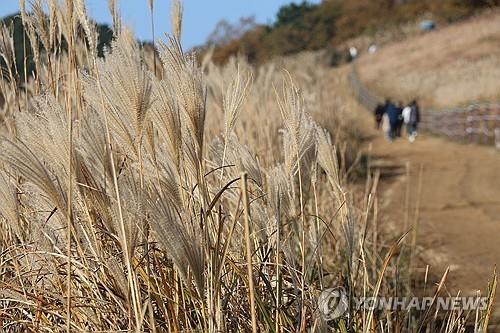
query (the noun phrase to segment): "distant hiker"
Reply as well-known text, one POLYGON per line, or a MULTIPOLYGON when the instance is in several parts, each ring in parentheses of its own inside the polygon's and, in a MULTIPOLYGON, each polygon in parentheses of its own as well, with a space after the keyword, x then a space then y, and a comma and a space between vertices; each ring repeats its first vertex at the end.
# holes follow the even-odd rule
POLYGON ((410 142, 414 142, 417 135, 417 128, 420 121, 420 112, 418 104, 416 100, 413 100, 410 104, 403 109, 403 120, 406 125, 406 129, 408 137, 410 142))
POLYGON ((407 131, 407 135, 408 133, 408 125, 410 121, 411 108, 410 105, 408 105, 404 107, 402 112, 403 122, 405 124, 407 131))
POLYGON ((390 123, 389 119, 388 114, 384 112, 382 118, 382 132, 384 133, 387 140, 392 141, 392 140, 390 137, 390 123))
POLYGON ((419 25, 421 30, 424 31, 430 31, 435 29, 435 25, 434 21, 430 20, 422 20, 419 25))
POLYGON ((351 61, 352 60, 356 59, 357 55, 358 55, 358 51, 356 47, 352 46, 349 49, 349 53, 351 61))
POLYGON ((377 45, 375 44, 371 44, 368 49, 368 53, 370 54, 374 54, 377 50, 377 45))
POLYGON ((398 124, 398 110, 396 106, 388 99, 386 100, 385 109, 385 113, 387 114, 389 122, 389 129, 388 138, 391 142, 396 136, 396 132, 398 124))
POLYGON ((383 106, 382 113, 382 130, 385 134, 386 138, 390 141, 392 141, 391 136, 391 131, 390 120, 387 112, 391 103, 389 99, 386 99, 383 106))
POLYGON ((384 113, 384 105, 380 103, 378 103, 374 111, 375 122, 375 126, 377 130, 379 130, 381 125, 382 120, 384 113))
POLYGON ((396 129, 396 134, 395 132, 396 137, 401 137, 401 132, 403 125, 403 114, 402 116, 403 108, 403 104, 402 102, 398 102, 397 110, 398 114, 398 121, 396 129))

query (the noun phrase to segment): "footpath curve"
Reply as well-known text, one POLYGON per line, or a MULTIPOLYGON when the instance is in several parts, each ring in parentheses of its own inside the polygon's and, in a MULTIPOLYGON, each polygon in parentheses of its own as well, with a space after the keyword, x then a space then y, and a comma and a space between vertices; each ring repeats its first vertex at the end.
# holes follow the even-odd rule
MULTIPOLYGON (((475 295, 478 289, 484 296, 495 266, 500 264, 500 153, 493 147, 453 142, 444 138, 420 134, 415 143, 411 144, 403 137, 391 143, 384 139, 383 133, 375 131, 371 112, 363 112, 362 129, 369 139, 371 152, 366 151, 371 157, 371 166, 381 170, 381 176, 386 178, 386 185, 382 193, 381 204, 381 211, 383 218, 400 232, 404 232, 406 183, 410 182, 410 225, 411 227, 418 194, 419 168, 423 166, 422 188, 418 222, 417 243, 417 256, 422 259, 415 263, 414 272, 424 276, 427 264, 433 276, 441 276, 448 266, 450 270, 446 284, 447 292, 454 296, 460 291, 461 295, 475 295), (410 164, 410 177, 406 176, 406 164, 410 164)), ((494 314, 494 322, 500 322, 500 303, 497 296, 494 314)), ((360 101, 363 106, 366 102, 360 101)))

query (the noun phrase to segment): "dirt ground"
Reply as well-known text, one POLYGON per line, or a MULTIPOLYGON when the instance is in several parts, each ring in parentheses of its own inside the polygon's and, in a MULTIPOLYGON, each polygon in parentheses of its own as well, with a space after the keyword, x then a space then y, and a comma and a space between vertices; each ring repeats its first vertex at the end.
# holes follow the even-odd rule
MULTIPOLYGON (((381 215, 400 232, 404 231, 405 221, 405 201, 408 181, 410 182, 410 198, 408 228, 414 225, 416 213, 418 216, 417 253, 419 259, 416 263, 415 274, 424 274, 428 264, 430 274, 441 277, 448 266, 450 270, 446 285, 447 291, 454 296, 460 291, 462 296, 475 295, 478 289, 484 296, 495 266, 500 262, 500 152, 491 147, 455 143, 441 138, 420 134, 415 143, 409 143, 404 136, 392 143, 385 140, 383 134, 372 129, 371 115, 366 111, 366 130, 371 148, 371 164, 373 169, 380 168, 382 181, 381 215), (419 174, 422 165, 422 181, 419 210, 417 214, 419 174), (408 179, 406 168, 408 162, 411 175, 408 179)), ((500 318, 500 303, 497 296, 495 315, 496 323, 500 318)))

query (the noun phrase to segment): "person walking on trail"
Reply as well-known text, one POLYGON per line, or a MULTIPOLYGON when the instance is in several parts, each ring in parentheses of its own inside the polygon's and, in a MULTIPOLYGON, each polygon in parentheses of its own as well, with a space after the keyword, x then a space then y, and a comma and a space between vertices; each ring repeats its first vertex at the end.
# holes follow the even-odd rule
POLYGON ((378 103, 374 111, 375 123, 375 127, 378 131, 380 129, 384 113, 384 105, 380 103, 378 103))
POLYGON ((387 114, 389 122, 389 127, 388 140, 392 142, 396 136, 396 133, 399 119, 398 118, 398 110, 396 106, 388 99, 386 102, 385 109, 385 113, 387 114))
POLYGON ((403 110, 403 104, 402 102, 398 102, 397 108, 398 114, 398 121, 396 129, 396 134, 395 132, 396 137, 401 137, 401 135, 403 124, 403 118, 402 114, 403 110))
POLYGON ((403 109, 403 120, 406 126, 407 135, 410 142, 414 142, 416 138, 417 134, 418 123, 420 122, 420 110, 417 101, 413 100, 410 104, 403 109))
POLYGON ((390 134, 390 123, 388 115, 385 111, 382 116, 382 132, 384 133, 387 140, 391 141, 390 134))
POLYGON ((403 122, 406 128, 406 133, 408 137, 410 136, 410 132, 409 123, 410 123, 411 107, 409 103, 408 105, 404 107, 402 112, 403 122))

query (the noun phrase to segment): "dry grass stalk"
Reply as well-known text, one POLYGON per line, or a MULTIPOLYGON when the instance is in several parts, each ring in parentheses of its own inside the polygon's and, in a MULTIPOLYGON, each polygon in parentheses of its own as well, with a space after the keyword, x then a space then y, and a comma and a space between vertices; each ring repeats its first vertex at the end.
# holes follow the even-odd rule
POLYGON ((250 211, 247 189, 247 174, 244 173, 241 178, 242 184, 242 194, 244 210, 245 247, 246 249, 247 271, 250 305, 252 328, 252 332, 257 333, 257 323, 256 312, 255 295, 252 256, 253 252, 251 244, 250 216, 249 209, 250 211))

